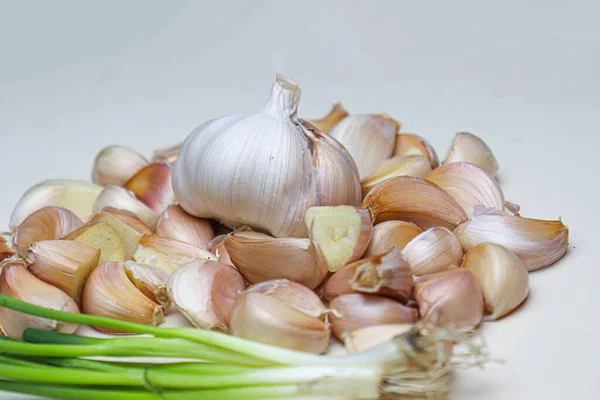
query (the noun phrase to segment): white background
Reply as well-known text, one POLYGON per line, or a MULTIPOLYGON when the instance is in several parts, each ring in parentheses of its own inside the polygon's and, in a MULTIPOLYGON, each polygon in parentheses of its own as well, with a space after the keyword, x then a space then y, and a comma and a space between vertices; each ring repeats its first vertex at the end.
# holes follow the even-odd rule
POLYGON ((519 311, 501 321, 486 324, 483 329, 493 355, 507 361, 480 371, 459 372, 453 399, 600 399, 600 326, 599 322, 600 290, 597 147, 600 143, 600 3, 596 1, 455 1, 451 2, 381 1, 362 2, 284 1, 193 2, 189 1, 0 1, 0 128, 3 172, 0 201, 0 218, 3 227, 21 193, 41 179, 63 177, 88 179, 94 154, 103 146, 117 142, 144 152, 182 140, 195 126, 212 117, 256 110, 264 104, 275 72, 282 71, 297 80, 303 89, 300 116, 313 117, 325 114, 337 99, 353 112, 386 112, 403 122, 403 130, 427 136, 443 158, 455 131, 466 130, 480 134, 493 149, 501 165, 500 177, 507 198, 522 205, 523 216, 551 219, 561 216, 571 229, 571 244, 568 255, 553 267, 531 274, 531 297, 519 311))

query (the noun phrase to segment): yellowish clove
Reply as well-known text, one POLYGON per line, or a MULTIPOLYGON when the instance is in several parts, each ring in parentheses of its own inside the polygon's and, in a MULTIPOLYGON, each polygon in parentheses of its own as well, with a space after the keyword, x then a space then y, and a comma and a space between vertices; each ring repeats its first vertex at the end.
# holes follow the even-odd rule
POLYGON ((103 191, 99 195, 94 205, 94 212, 97 213, 108 207, 114 208, 132 213, 145 223, 151 230, 155 229, 160 213, 155 212, 146 205, 136 198, 134 194, 122 187, 113 185, 110 185, 105 187, 103 191))
POLYGON ((113 145, 102 149, 95 158, 92 174, 92 182, 102 186, 111 185, 122 185, 126 182, 140 170, 150 163, 144 156, 133 150, 119 145, 113 145))
POLYGON ((133 194, 138 199, 156 213, 161 214, 175 200, 171 182, 171 165, 165 162, 154 162, 141 169, 122 186, 133 194))
POLYGON ((369 349, 377 345, 390 340, 394 337, 403 334, 413 328, 414 324, 383 324, 381 325, 375 325, 357 329, 346 335, 344 342, 346 350, 350 353, 358 353, 369 349))
POLYGON ((114 229, 121 240, 123 244, 125 255, 125 259, 130 259, 138 247, 141 236, 145 235, 150 235, 154 232, 136 216, 129 212, 115 209, 111 207, 105 207, 91 219, 90 223, 97 223, 102 222, 107 224, 114 229))
POLYGON ((429 160, 422 156, 419 155, 415 156, 396 156, 385 160, 372 172, 366 177, 361 180, 363 195, 365 195, 377 184, 395 176, 412 176, 424 178, 432 172, 431 164, 429 160))
POLYGON ((160 217, 157 223, 156 230, 156 234, 160 236, 176 239, 193 245, 202 249, 208 249, 208 244, 215 237, 213 229, 209 220, 204 219, 192 216, 186 212, 178 205, 169 205, 160 217))
POLYGON ((138 248, 133 256, 133 260, 139 263, 160 268, 170 274, 178 268, 197 260, 203 260, 218 261, 217 257, 209 252, 187 243, 174 239, 161 237, 156 235, 143 235, 140 240, 138 248))
POLYGON ((345 109, 341 103, 336 103, 331 110, 328 115, 320 119, 309 120, 310 123, 316 127, 322 132, 329 133, 333 127, 343 119, 349 115, 348 111, 345 109))
POLYGON ((373 227, 372 237, 368 247, 363 257, 368 257, 383 253, 394 246, 401 250, 413 239, 424 231, 412 223, 403 221, 396 221, 390 220, 378 224, 373 227))
POLYGON ((396 142, 394 154, 396 156, 403 156, 420 155, 426 157, 429 161, 433 170, 439 166, 439 162, 437 154, 434 149, 427 140, 417 135, 409 133, 398 133, 396 137, 396 142))
POLYGON ((66 240, 72 240, 90 245, 100 249, 100 258, 98 262, 99 265, 112 261, 126 261, 124 244, 117 232, 108 224, 104 222, 90 223, 70 233, 63 238, 66 240))
POLYGON ((498 163, 490 148, 480 137, 468 132, 461 132, 456 134, 450 150, 445 159, 444 165, 457 162, 465 162, 473 164, 487 171, 491 176, 495 177, 498 170, 498 163))
POLYGON ((458 266, 462 262, 464 253, 462 249, 461 244, 455 235, 447 229, 442 227, 435 227, 427 230, 416 237, 409 243, 405 247, 402 252, 404 256, 408 259, 414 275, 421 276, 446 270, 453 265, 458 266))

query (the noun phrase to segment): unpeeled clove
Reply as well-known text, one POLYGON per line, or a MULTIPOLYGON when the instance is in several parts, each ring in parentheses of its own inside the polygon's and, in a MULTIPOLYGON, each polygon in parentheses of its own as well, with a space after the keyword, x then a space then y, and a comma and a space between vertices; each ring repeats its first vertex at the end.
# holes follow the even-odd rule
POLYGON ((334 126, 350 114, 348 112, 341 103, 336 103, 331 110, 328 115, 320 119, 309 120, 310 123, 316 127, 321 131, 325 133, 329 133, 334 126))
POLYGON ((199 328, 216 330, 227 332, 234 302, 238 296, 245 288, 244 280, 236 269, 226 264, 203 260, 198 260, 176 270, 172 275, 168 283, 168 295, 172 302, 188 319, 193 325, 199 328))
POLYGON ((125 261, 126 257, 124 244, 117 232, 108 224, 104 222, 94 222, 86 225, 66 235, 63 239, 76 241, 90 245, 100 249, 100 258, 98 262, 99 265, 112 261, 125 261))
POLYGON ((303 312, 308 315, 320 318, 324 320, 328 310, 314 291, 298 283, 285 279, 275 279, 253 285, 247 288, 246 292, 260 293, 268 295, 273 298, 277 299, 289 305, 293 308, 303 312))
POLYGON ((396 142, 394 154, 396 156, 401 156, 420 155, 426 157, 430 162, 432 170, 439 166, 439 162, 437 154, 434 149, 427 140, 417 135, 409 133, 398 133, 396 137, 396 142))
POLYGON ((134 194, 122 187, 113 185, 107 185, 104 189, 98 196, 94 205, 94 212, 97 213, 101 211, 106 207, 110 207, 121 210, 127 211, 134 214, 146 224, 150 229, 154 229, 160 214, 155 212, 142 202, 136 198, 134 194))
POLYGON ((161 215, 168 206, 174 202, 174 195, 171 182, 171 165, 165 162, 154 162, 141 169, 122 186, 133 194, 138 199, 156 213, 161 215))
POLYGON ((418 155, 416 156, 396 156, 385 160, 372 172, 366 177, 361 180, 363 195, 365 195, 376 185, 385 180, 395 176, 412 176, 424 178, 432 172, 431 163, 427 158, 418 155))
POLYGON ((346 335, 344 342, 346 350, 350 353, 357 353, 371 348, 379 344, 390 340, 394 337, 409 331, 415 325, 411 324, 383 324, 381 325, 375 325, 357 329, 346 335))
POLYGON ((427 230, 416 237, 406 245, 402 252, 404 256, 408 259, 414 275, 420 276, 443 271, 451 267, 452 265, 457 266, 462 262, 463 256, 463 250, 459 241, 455 235, 447 229, 442 227, 435 227, 427 230))
POLYGON ((136 263, 132 261, 127 261, 123 264, 126 273, 131 282, 147 297, 154 302, 161 305, 166 311, 170 305, 170 300, 167 293, 167 286, 170 276, 162 269, 141 264, 136 263))
POLYGON ((123 243, 125 255, 125 259, 130 259, 138 247, 140 238, 144 235, 151 235, 153 232, 147 225, 136 216, 129 212, 109 207, 105 207, 91 219, 90 223, 104 222, 113 228, 123 243))
POLYGON ((458 162, 466 162, 478 166, 488 172, 491 176, 495 177, 498 170, 498 163, 490 148, 480 137, 468 132, 460 132, 456 134, 443 165, 458 162))
POLYGON ((204 219, 192 216, 186 212, 178 205, 169 205, 160 217, 157 223, 156 230, 156 234, 160 236, 176 239, 193 245, 203 249, 208 249, 208 244, 215 237, 213 229, 209 220, 204 219))
POLYGON ((365 258, 342 267, 327 280, 323 287, 322 292, 325 299, 330 300, 341 295, 357 292, 375 294, 391 297, 405 303, 410 299, 413 287, 413 274, 407 259, 403 256, 401 251, 395 247, 382 254, 365 258))
POLYGON ((148 160, 143 156, 137 152, 124 146, 112 145, 101 150, 95 158, 92 174, 92 181, 97 184, 102 186, 111 185, 122 185, 126 182, 140 170, 149 164, 148 160))
POLYGON ((568 228, 559 220, 540 220, 508 215, 479 215, 459 226, 454 232, 460 241, 464 251, 468 252, 479 244, 489 242, 501 245, 512 251, 526 264, 529 271, 533 271, 550 265, 559 260, 567 252, 569 233, 568 228))
POLYGON ((368 257, 383 253, 394 246, 401 250, 414 238, 423 232, 419 227, 412 223, 403 221, 396 221, 390 220, 378 224, 373 227, 372 237, 368 247, 363 257, 368 257))
POLYGON ((139 263, 157 267, 162 269, 170 274, 176 269, 197 260, 203 260, 218 261, 218 257, 205 250, 184 242, 174 239, 161 237, 156 235, 143 235, 140 240, 138 248, 133 256, 133 260, 139 263))
POLYGON ((154 162, 167 162, 170 164, 174 164, 178 157, 182 144, 181 142, 176 144, 165 148, 154 150, 152 160, 154 162))

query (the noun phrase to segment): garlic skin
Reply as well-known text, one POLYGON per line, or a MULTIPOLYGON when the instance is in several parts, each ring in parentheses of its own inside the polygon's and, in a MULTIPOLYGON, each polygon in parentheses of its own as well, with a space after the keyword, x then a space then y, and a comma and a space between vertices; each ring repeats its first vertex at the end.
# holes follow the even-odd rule
POLYGON ((209 242, 208 247, 209 251, 217 257, 220 263, 227 264, 237 268, 233 263, 225 246, 224 241, 227 235, 224 234, 217 236, 209 242))
POLYGON ((308 315, 320 318, 324 320, 328 310, 315 292, 302 285, 287 279, 276 279, 259 283, 246 288, 246 292, 259 293, 265 294, 271 297, 281 301, 302 312, 308 315))
POLYGON ((32 213, 42 208, 50 206, 61 207, 68 209, 74 213, 77 217, 84 221, 88 220, 94 212, 93 207, 96 200, 102 190, 100 186, 83 181, 75 180, 54 179, 44 181, 39 183, 27 190, 20 199, 14 209, 10 218, 9 227, 12 233, 32 213))
POLYGON ((385 180, 395 176, 414 176, 424 178, 432 172, 431 163, 426 157, 416 155, 418 156, 396 156, 385 160, 372 172, 366 177, 361 180, 363 194, 365 195, 377 184, 385 180))
POLYGON ((112 185, 122 185, 126 182, 140 170, 149 164, 148 160, 143 156, 137 152, 129 148, 117 145, 114 145, 103 148, 98 154, 95 159, 92 174, 92 182, 101 186, 112 185))
POLYGON ((411 222, 399 221, 390 220, 378 224, 373 227, 371 240, 367 249, 365 252, 364 257, 368 257, 383 253, 394 246, 401 250, 414 238, 424 231, 411 222))
POLYGON ((83 226, 82 221, 72 212, 67 209, 59 207, 45 207, 34 212, 25 219, 17 228, 13 237, 13 246, 21 258, 26 258, 29 246, 38 241, 60 239, 75 230, 83 226))
MULTIPOLYGON (((29 303, 56 310, 74 313, 79 313, 79 309, 73 300, 61 290, 40 280, 27 270, 25 264, 22 260, 5 260, 2 264, 2 272, 0 276, 0 293, 7 296, 29 303)), ((0 311, 0 327, 4 335, 14 338, 21 339, 26 328, 34 328, 72 334, 77 330, 77 324, 65 323, 25 314, 2 307, 0 311)))
POLYGON ((443 165, 458 162, 465 162, 473 164, 485 170, 494 178, 497 174, 498 168, 498 163, 490 148, 480 137, 468 132, 460 132, 456 134, 443 165))
POLYGON ((168 295, 173 303, 188 319, 195 326, 202 329, 217 330, 227 332, 232 309, 234 302, 238 296, 245 288, 244 280, 237 270, 229 265, 203 260, 198 260, 178 269, 172 274, 168 283, 168 295))
POLYGON ((503 213, 505 205, 505 199, 501 188, 497 181, 483 169, 475 165, 463 162, 458 162, 443 165, 432 172, 425 179, 436 184, 450 194, 461 206, 469 218, 472 218, 476 205, 499 210, 503 213))
POLYGON ((152 162, 166 162, 173 165, 178 158, 182 143, 178 143, 176 144, 165 148, 157 149, 153 151, 152 162))
POLYGON ((14 256, 16 253, 7 243, 6 239, 4 237, 0 236, 0 261, 4 261, 3 260, 14 256))
POLYGON ((162 269, 136 263, 132 261, 126 261, 123 265, 126 273, 131 282, 147 297, 154 302, 161 305, 166 311, 170 305, 170 300, 167 293, 167 286, 170 276, 162 269))
MULTIPOLYGON (((307 209, 315 205, 331 205, 319 203, 325 196, 319 193, 317 174, 323 174, 322 168, 315 167, 311 150, 312 139, 296 116, 300 93, 297 83, 278 74, 267 103, 260 112, 249 115, 233 115, 209 121, 195 129, 183 144, 173 171, 173 188, 177 199, 182 208, 192 215, 202 218, 215 218, 228 227, 237 228, 246 225, 276 237, 306 237, 307 229, 303 222, 304 215, 307 209)), ((343 183, 349 185, 357 185, 358 176, 352 176, 352 180, 343 183)), ((320 145, 328 146, 327 141, 323 140, 320 145)))
POLYGON ((400 124, 385 114, 369 114, 367 115, 350 115, 335 125, 335 127, 331 130, 330 135, 342 144, 348 151, 354 160, 358 168, 359 174, 361 179, 367 176, 377 168, 382 162, 393 154, 396 138, 396 134, 400 127, 400 124))
POLYGON ((415 284, 414 296, 417 302, 421 317, 426 325, 438 327, 450 325, 460 328, 474 328, 482 321, 484 309, 484 301, 481 288, 472 272, 464 268, 455 268, 450 270, 429 275, 415 284))
POLYGON ((344 342, 344 346, 349 353, 357 353, 371 348, 377 345, 390 340, 394 337, 407 332, 413 328, 414 324, 383 324, 381 325, 375 325, 357 329, 346 335, 344 342))
POLYGON ((409 133, 398 133, 396 137, 396 142, 394 154, 396 156, 400 156, 421 155, 427 158, 430 162, 432 170, 438 168, 439 164, 437 153, 427 140, 420 136, 409 133))
POLYGON ((401 302, 406 303, 410 298, 413 288, 413 276, 410 264, 400 250, 394 247, 383 254, 365 258, 345 266, 332 275, 323 286, 322 291, 324 299, 331 300, 341 295, 357 292, 376 294, 394 298, 401 302))
POLYGON ((426 229, 437 226, 453 229, 469 219, 459 204, 445 191, 433 183, 419 177, 401 176, 388 179, 376 185, 367 195, 361 206, 370 210, 372 214, 376 224, 385 221, 397 219, 412 222, 422 229, 426 229))
POLYGON ((508 215, 479 215, 459 226, 454 232, 466 253, 479 244, 489 242, 501 245, 512 251, 526 264, 529 271, 534 271, 552 265, 566 254, 568 245, 569 229, 559 220, 540 220, 508 215))
POLYGON ((250 283, 257 283, 274 279, 288 279, 299 283, 313 289, 320 284, 328 272, 327 266, 316 262, 311 250, 311 243, 309 239, 291 238, 274 238, 270 236, 248 230, 240 230, 227 235, 223 243, 232 262, 250 283))
POLYGON ((146 205, 154 212, 160 214, 171 204, 174 202, 174 195, 172 190, 171 177, 171 165, 165 162, 154 162, 141 169, 123 185, 124 188, 134 194, 136 198, 146 205))
POLYGON ((383 324, 397 324, 412 323, 417 320, 417 310, 403 305, 391 299, 375 295, 357 294, 348 294, 337 297, 330 302, 329 308, 333 310, 330 315, 333 333, 339 340, 344 341, 346 336, 357 329, 363 328, 369 326, 383 324))
POLYGON ((324 117, 320 119, 309 120, 310 123, 317 128, 322 132, 326 133, 330 133, 331 129, 338 123, 350 114, 348 112, 341 103, 335 103, 330 112, 324 117))
POLYGON ((207 250, 209 243, 215 236, 210 221, 192 216, 186 212, 178 205, 169 205, 160 217, 156 226, 156 235, 176 239, 191 244, 199 248, 207 250))
POLYGON ((105 207, 91 219, 90 224, 103 222, 109 225, 117 234, 123 243, 125 260, 131 259, 138 247, 140 238, 144 235, 150 235, 153 233, 147 225, 134 215, 128 212, 109 207, 105 207))
POLYGON ((446 228, 440 227, 435 227, 427 230, 416 237, 406 245, 401 253, 408 259, 414 275, 421 276, 446 270, 453 265, 457 266, 461 264, 464 253, 460 242, 456 236, 446 228))
POLYGON ((486 311, 490 314, 483 320, 495 320, 501 318, 515 309, 524 301, 528 294, 529 288, 529 277, 527 267, 519 257, 505 247, 491 243, 483 243, 473 248, 465 257, 462 267, 469 269, 473 274, 481 286, 484 298, 486 311))
POLYGON ((95 201, 93 209, 96 214, 106 207, 110 207, 121 210, 127 211, 134 214, 140 219, 151 229, 155 229, 160 213, 157 213, 139 200, 130 192, 126 189, 122 187, 113 185, 109 185, 104 188, 95 201))

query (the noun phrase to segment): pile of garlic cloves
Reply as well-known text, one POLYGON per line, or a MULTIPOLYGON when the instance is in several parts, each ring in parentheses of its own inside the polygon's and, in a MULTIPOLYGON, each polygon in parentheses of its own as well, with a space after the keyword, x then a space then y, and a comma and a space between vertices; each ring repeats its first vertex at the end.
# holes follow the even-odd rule
MULTIPOLYGON (((559 220, 538 220, 519 216, 518 206, 507 201, 496 177, 499 164, 487 144, 475 134, 458 132, 443 163, 425 138, 401 131, 401 123, 387 114, 351 114, 337 103, 328 115, 315 121, 297 117, 300 90, 296 82, 278 74, 266 105, 255 114, 225 116, 201 124, 183 143, 155 151, 151 159, 123 146, 109 146, 99 152, 93 164, 92 182, 51 179, 32 186, 18 202, 9 221, 13 244, 0 237, 0 293, 51 308, 109 317, 150 325, 160 325, 169 313, 180 312, 197 328, 217 330, 256 341, 319 354, 326 352, 333 337, 344 343, 349 353, 364 350, 405 331, 418 322, 429 329, 449 325, 466 330, 510 314, 527 298, 530 272, 552 265, 568 251, 568 228, 559 220)), ((19 338, 27 327, 74 332, 76 327, 0 309, 0 327, 5 335, 19 338)), ((102 329, 108 334, 128 333, 102 329)))

